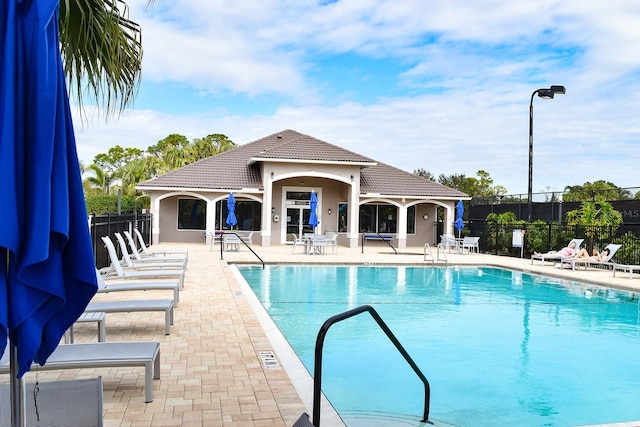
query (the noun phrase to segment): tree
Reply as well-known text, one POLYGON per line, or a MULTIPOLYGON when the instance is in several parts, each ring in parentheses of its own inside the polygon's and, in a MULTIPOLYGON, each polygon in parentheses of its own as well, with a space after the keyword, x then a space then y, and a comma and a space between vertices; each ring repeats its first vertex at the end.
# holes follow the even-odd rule
POLYGON ((615 231, 623 222, 622 214, 613 208, 611 204, 603 200, 598 202, 590 201, 583 201, 579 209, 567 212, 567 225, 579 225, 585 227, 585 235, 590 238, 591 242, 595 239, 601 240, 607 236, 610 231, 615 231))
POLYGON ((436 180, 435 176, 430 172, 425 169, 421 168, 414 170, 414 174, 423 178, 425 178, 435 182, 436 180))
POLYGON ((185 165, 185 151, 190 144, 186 136, 178 134, 171 134, 161 140, 156 144, 147 148, 147 153, 154 158, 149 160, 149 168, 154 176, 176 169, 185 165))
POLYGON ((221 134, 210 134, 203 138, 195 138, 192 143, 187 146, 185 150, 185 160, 188 164, 220 153, 234 148, 238 146, 225 135, 221 134))
POLYGON ((133 102, 141 77, 142 49, 140 25, 128 19, 128 6, 121 0, 69 0, 60 2, 59 26, 61 50, 70 90, 82 109, 84 93, 95 98, 96 104, 105 108, 107 115, 117 110, 121 111, 133 102))
POLYGON ((610 182, 602 180, 592 182, 586 182, 582 185, 570 186, 565 187, 565 193, 563 196, 563 200, 568 202, 583 201, 610 201, 631 199, 632 195, 629 191, 621 188, 610 182))
POLYGON ((103 194, 107 194, 112 178, 110 173, 101 169, 97 164, 91 164, 86 168, 87 172, 92 172, 94 176, 90 176, 84 179, 84 182, 88 183, 90 188, 100 189, 103 194))
POLYGON ((118 176, 118 171, 128 163, 142 156, 143 152, 139 149, 130 147, 126 148, 117 145, 109 149, 107 153, 100 153, 94 157, 94 165, 105 171, 112 173, 114 176, 118 176))

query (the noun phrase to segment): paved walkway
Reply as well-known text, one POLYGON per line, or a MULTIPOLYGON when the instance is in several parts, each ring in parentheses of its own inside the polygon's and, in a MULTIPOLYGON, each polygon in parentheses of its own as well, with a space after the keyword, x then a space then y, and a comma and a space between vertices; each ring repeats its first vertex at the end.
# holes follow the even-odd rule
MULTIPOLYGON (((164 336, 164 318, 162 313, 137 313, 107 314, 107 341, 158 340, 161 346, 161 379, 154 381, 154 402, 144 403, 144 374, 141 368, 113 368, 52 371, 27 374, 27 382, 58 380, 102 376, 104 383, 104 427, 192 426, 291 426, 303 412, 311 413, 312 408, 306 407, 284 369, 270 369, 265 366, 259 352, 272 351, 279 357, 233 274, 230 263, 255 263, 259 260, 244 247, 240 252, 225 252, 223 261, 218 245, 211 251, 207 245, 161 244, 153 248, 189 250, 189 261, 184 288, 175 312, 171 335, 164 336)), ((373 243, 363 250, 338 247, 338 254, 317 255, 293 254, 290 246, 254 247, 255 252, 267 263, 400 264, 425 264, 422 247, 407 248, 397 255, 388 247, 373 243)), ((448 265, 494 265, 608 286, 640 291, 640 277, 629 280, 628 275, 620 274, 614 279, 611 272, 592 269, 585 271, 558 270, 549 264, 542 266, 538 260, 532 265, 530 260, 477 254, 467 255, 447 254, 448 265)), ((97 295, 95 300, 142 299, 171 298, 171 291, 141 291, 97 295)), ((79 324, 75 330, 76 342, 97 341, 97 330, 94 324, 79 324)))

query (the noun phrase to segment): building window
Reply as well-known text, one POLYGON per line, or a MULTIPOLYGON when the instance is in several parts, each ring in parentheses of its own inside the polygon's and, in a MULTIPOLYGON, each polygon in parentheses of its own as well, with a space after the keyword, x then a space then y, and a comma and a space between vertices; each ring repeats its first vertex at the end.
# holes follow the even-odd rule
MULTIPOLYGON (((261 203, 259 202, 248 200, 239 200, 236 198, 235 212, 237 223, 234 227, 235 230, 257 231, 261 229, 261 203)), ((225 223, 228 215, 227 200, 221 200, 216 203, 216 209, 215 230, 229 230, 231 227, 225 223)))
POLYGON ((348 230, 348 204, 346 203, 338 203, 338 232, 347 232, 348 230))
POLYGON ((407 208, 407 226, 406 233, 409 234, 415 234, 416 226, 416 206, 414 205, 407 208))
POLYGON ((206 207, 207 203, 205 201, 198 199, 178 199, 178 230, 205 230, 206 226, 206 207))
POLYGON ((360 206, 359 213, 359 228, 360 232, 391 233, 397 233, 397 217, 398 211, 397 207, 390 205, 365 204, 360 206))

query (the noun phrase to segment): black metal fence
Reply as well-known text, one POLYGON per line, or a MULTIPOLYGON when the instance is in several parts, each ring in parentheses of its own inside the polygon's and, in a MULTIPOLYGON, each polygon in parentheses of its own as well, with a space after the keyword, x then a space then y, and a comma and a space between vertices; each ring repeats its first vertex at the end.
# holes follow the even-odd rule
POLYGON ((614 261, 618 263, 640 265, 640 223, 626 223, 615 230, 608 226, 600 227, 569 226, 563 223, 528 223, 502 224, 481 220, 471 220, 465 224, 465 228, 462 233, 463 236, 480 236, 480 251, 499 255, 521 257, 521 247, 513 247, 513 230, 525 230, 523 257, 529 257, 534 251, 541 252, 546 252, 550 250, 558 250, 566 246, 571 239, 576 238, 584 239, 582 246, 592 254, 593 249, 601 250, 610 243, 623 244, 614 257, 614 261))
POLYGON ((144 239, 147 245, 152 244, 151 235, 152 214, 107 214, 105 215, 91 215, 89 218, 89 224, 92 241, 95 261, 97 269, 108 266, 110 262, 107 250, 101 238, 101 237, 106 236, 110 237, 117 249, 120 257, 120 249, 114 236, 116 232, 121 233, 126 230, 132 232, 134 227, 137 227, 144 239))

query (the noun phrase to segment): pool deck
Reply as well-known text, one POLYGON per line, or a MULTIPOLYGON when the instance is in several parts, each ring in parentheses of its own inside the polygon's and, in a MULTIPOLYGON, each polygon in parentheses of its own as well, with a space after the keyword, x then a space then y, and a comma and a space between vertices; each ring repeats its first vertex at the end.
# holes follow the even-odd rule
MULTIPOLYGON (((205 244, 158 244, 151 249, 189 250, 189 261, 184 288, 181 292, 170 335, 164 335, 164 316, 160 313, 138 313, 106 314, 107 341, 159 341, 161 348, 161 378, 154 381, 154 402, 144 403, 144 371, 140 368, 111 368, 53 371, 26 374, 27 382, 62 380, 102 376, 104 387, 104 427, 185 426, 291 426, 303 412, 312 413, 306 396, 301 398, 291 377, 300 375, 285 369, 289 355, 283 354, 267 326, 265 333, 260 313, 256 313, 242 283, 238 281, 229 263, 258 263, 257 257, 244 247, 238 252, 225 252, 223 261, 217 244, 212 252, 205 244), (266 364, 260 352, 274 352, 278 365, 266 364)), ((316 255, 292 254, 292 246, 252 247, 266 263, 386 265, 430 265, 432 261, 423 261, 423 247, 404 248, 397 256, 386 244, 368 243, 366 249, 338 247, 337 254, 316 255)), ((552 264, 523 259, 480 254, 447 254, 448 265, 468 265, 497 266, 611 287, 640 291, 640 274, 631 279, 620 271, 614 279, 610 270, 589 269, 576 271, 555 269, 552 264)), ((133 291, 97 295, 95 300, 142 299, 171 298, 171 291, 133 291)), ((97 341, 96 325, 84 323, 75 328, 75 342, 97 341)), ((632 426, 640 423, 622 423, 609 426, 632 426)), ((9 382, 5 374, 0 382, 9 382)), ((333 425, 328 418, 323 425, 333 425)))

